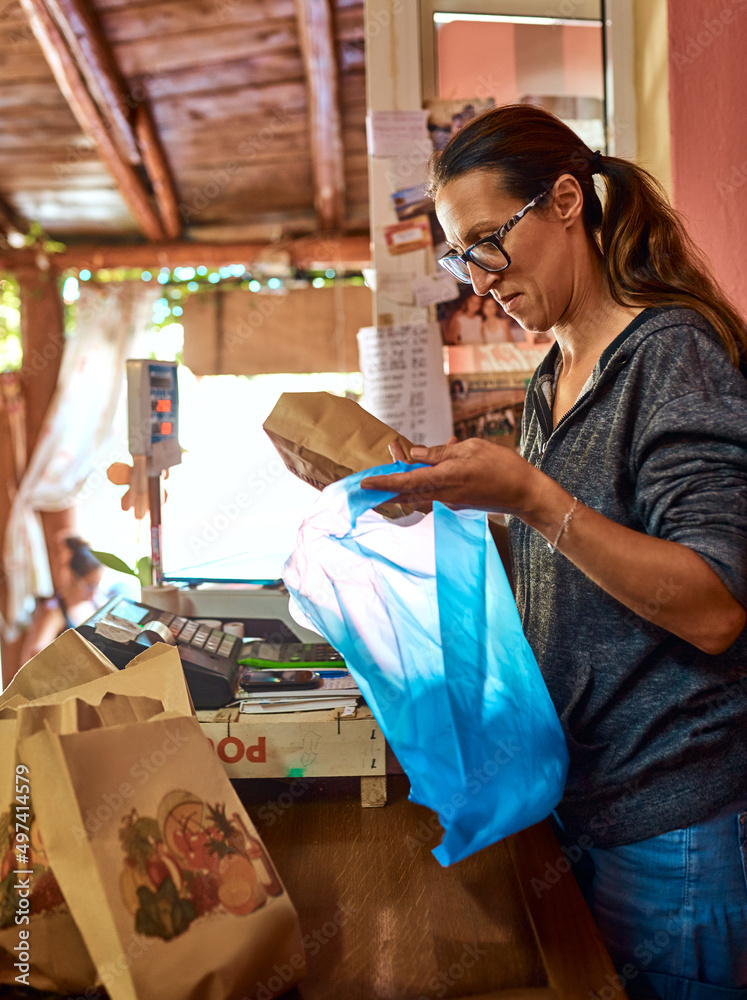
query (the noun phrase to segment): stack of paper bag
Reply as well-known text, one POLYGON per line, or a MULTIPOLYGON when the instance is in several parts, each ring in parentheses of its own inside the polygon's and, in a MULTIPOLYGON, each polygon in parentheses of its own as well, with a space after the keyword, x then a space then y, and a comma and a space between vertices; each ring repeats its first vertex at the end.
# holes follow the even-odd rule
POLYGON ((195 719, 177 650, 163 644, 151 647, 120 672, 77 632, 68 631, 24 666, 0 699, 0 981, 66 992, 82 992, 103 984, 113 1000, 230 1000, 267 1000, 287 990, 304 972, 304 954, 296 912, 256 831, 195 719), (274 967, 282 965, 286 978, 281 982, 274 967))

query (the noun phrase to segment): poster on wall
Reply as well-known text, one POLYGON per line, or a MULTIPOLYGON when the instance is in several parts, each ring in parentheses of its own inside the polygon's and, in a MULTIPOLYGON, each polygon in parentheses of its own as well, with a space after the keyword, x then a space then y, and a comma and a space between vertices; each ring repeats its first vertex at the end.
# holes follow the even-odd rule
POLYGON ((474 436, 498 444, 517 449, 525 394, 525 386, 506 387, 504 378, 489 374, 458 374, 449 376, 449 382, 454 434, 460 441, 474 436))
POLYGON ((444 344, 450 347, 464 345, 514 345, 523 349, 543 348, 545 352, 554 340, 552 332, 538 332, 526 331, 514 318, 507 314, 499 302, 490 295, 481 296, 475 293, 471 285, 459 282, 458 287, 458 297, 438 304, 437 315, 444 344))
POLYGON ((439 151, 443 149, 451 137, 466 123, 483 112, 494 106, 495 102, 493 97, 481 98, 474 98, 454 100, 435 99, 424 102, 428 112, 428 130, 434 150, 439 151))
POLYGON ((396 191, 391 196, 392 201, 398 221, 402 222, 415 217, 427 216, 431 232, 432 243, 435 249, 434 253, 439 256, 447 251, 444 234, 435 212, 435 205, 427 190, 427 186, 424 182, 413 186, 396 191))
POLYGON ((526 387, 534 371, 542 361, 554 340, 552 332, 527 332, 509 315, 493 297, 475 295, 471 285, 459 283, 459 299, 440 303, 437 310, 449 376, 454 433, 457 438, 479 437, 514 448, 518 447, 519 431, 526 387))

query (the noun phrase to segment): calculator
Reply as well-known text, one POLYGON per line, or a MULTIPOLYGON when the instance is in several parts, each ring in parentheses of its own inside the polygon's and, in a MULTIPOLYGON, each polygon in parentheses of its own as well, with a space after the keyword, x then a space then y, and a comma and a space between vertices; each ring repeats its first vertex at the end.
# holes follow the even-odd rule
POLYGON ((275 643, 262 640, 254 640, 244 644, 239 655, 238 663, 259 669, 266 668, 319 668, 335 666, 345 670, 345 663, 342 656, 330 644, 322 642, 314 643, 291 642, 275 643))

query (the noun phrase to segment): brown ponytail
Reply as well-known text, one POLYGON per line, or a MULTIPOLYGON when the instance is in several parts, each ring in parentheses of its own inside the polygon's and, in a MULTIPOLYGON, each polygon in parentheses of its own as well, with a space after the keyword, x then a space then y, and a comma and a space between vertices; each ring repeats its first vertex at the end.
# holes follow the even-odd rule
POLYGON ((569 127, 549 112, 531 105, 509 105, 491 109, 466 124, 432 160, 430 191, 434 195, 449 181, 472 170, 499 173, 504 191, 526 203, 543 190, 550 191, 560 174, 571 173, 579 183, 584 196, 583 220, 588 234, 601 251, 611 295, 616 302, 624 306, 678 305, 699 311, 717 331, 735 365, 747 357, 747 332, 742 318, 716 284, 705 256, 694 244, 657 180, 648 171, 625 159, 595 155, 569 127), (592 179, 596 172, 602 176, 605 192, 603 207, 592 179))

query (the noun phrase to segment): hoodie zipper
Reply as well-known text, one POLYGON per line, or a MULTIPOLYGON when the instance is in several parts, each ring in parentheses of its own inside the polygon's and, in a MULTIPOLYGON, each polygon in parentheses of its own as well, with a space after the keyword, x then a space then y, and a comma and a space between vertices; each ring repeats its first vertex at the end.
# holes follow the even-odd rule
POLYGON ((549 407, 540 387, 536 385, 534 390, 536 401, 535 409, 538 415, 538 422, 541 436, 538 469, 540 469, 552 437, 556 435, 581 407, 587 403, 602 382, 606 374, 613 370, 618 369, 628 360, 623 356, 616 362, 607 364, 600 374, 598 378, 584 394, 578 398, 571 408, 565 413, 556 426, 552 427, 552 416, 550 411, 548 421, 547 414, 549 407))

